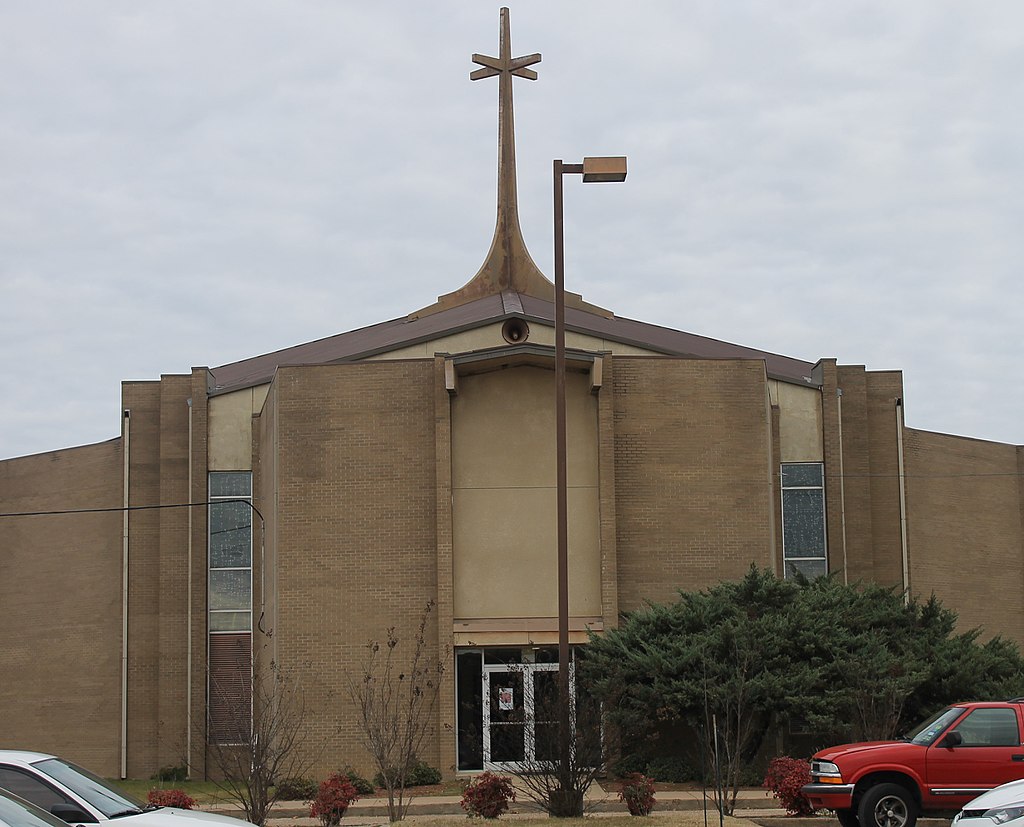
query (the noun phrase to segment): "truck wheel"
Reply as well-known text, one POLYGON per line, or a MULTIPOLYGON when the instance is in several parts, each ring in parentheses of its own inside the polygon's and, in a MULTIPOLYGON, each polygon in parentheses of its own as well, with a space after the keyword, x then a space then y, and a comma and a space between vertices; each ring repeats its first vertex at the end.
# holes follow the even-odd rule
POLYGON ((914 827, 918 814, 918 808, 913 795, 907 788, 895 783, 882 783, 869 788, 862 795, 858 809, 858 818, 860 827, 914 827))
POLYGON ((859 827, 859 823, 855 809, 841 809, 834 811, 841 827, 859 827))

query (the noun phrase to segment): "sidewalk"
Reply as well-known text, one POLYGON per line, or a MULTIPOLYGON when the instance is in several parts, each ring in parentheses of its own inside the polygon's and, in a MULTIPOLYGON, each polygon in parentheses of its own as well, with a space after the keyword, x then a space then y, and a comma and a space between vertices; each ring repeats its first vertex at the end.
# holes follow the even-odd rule
MULTIPOLYGON (((409 817, 452 815, 464 815, 459 795, 416 795, 414 787, 408 812, 409 817)), ((785 816, 785 812, 765 789, 746 789, 740 791, 736 808, 736 817, 785 816)), ((354 827, 361 824, 380 824, 387 816, 387 797, 366 796, 361 798, 351 805, 342 821, 342 827, 354 827)), ((309 816, 309 805, 300 801, 278 802, 268 823, 274 827, 319 827, 320 821, 309 816)), ((656 795, 656 811, 701 810, 705 807, 703 791, 699 790, 659 791, 656 795)), ((616 793, 605 791, 596 781, 586 795, 586 808, 589 813, 609 813, 628 814, 625 805, 618 801, 616 793)), ((540 815, 540 809, 524 795, 520 794, 512 808, 520 815, 540 815)), ((229 805, 219 805, 205 809, 227 815, 237 815, 237 810, 229 805)), ((707 807, 710 812, 715 812, 709 789, 707 807)))

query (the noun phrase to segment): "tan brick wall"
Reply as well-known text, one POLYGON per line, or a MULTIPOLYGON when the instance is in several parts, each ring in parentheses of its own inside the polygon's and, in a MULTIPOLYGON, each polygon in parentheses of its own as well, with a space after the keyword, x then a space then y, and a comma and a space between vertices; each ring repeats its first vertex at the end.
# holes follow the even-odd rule
MULTIPOLYGON (((5 746, 56 752, 106 775, 117 775, 119 761, 121 602, 121 516, 120 512, 0 518, 0 738, 5 746)), ((121 503, 121 440, 116 440, 0 462, 0 512, 13 512, 119 508, 121 503)))
POLYGON ((896 400, 902 396, 902 374, 897 371, 867 372, 863 366, 849 365, 836 367, 832 359, 823 363, 824 386, 822 393, 824 432, 829 570, 843 576, 847 582, 870 581, 899 587, 903 586, 896 400))
POLYGON ((637 609, 645 600, 673 602, 678 589, 697 589, 742 576, 752 564, 771 567, 774 561, 774 504, 772 500, 772 426, 764 364, 758 361, 706 361, 643 357, 614 357, 616 536, 619 610, 637 609))
MULTIPOLYGON (((320 773, 349 763, 368 774, 372 768, 358 744, 360 732, 348 691, 367 655, 366 642, 383 638, 392 625, 403 644, 410 644, 426 603, 437 598, 437 561, 435 409, 437 375, 434 360, 279 369, 273 387, 277 424, 276 491, 260 491, 261 501, 276 500, 277 609, 275 641, 283 670, 301 671, 308 708, 308 732, 311 743, 326 741, 316 763, 320 773)), ((436 734, 419 757, 438 767, 440 760, 436 734)), ((432 657, 437 657, 437 625, 427 628, 432 657)))
MULTIPOLYGON (((156 769, 156 724, 159 705, 158 682, 159 657, 160 563, 160 510, 131 510, 129 520, 128 686, 127 770, 129 777, 145 777, 156 769)), ((123 384, 122 405, 129 412, 129 505, 134 507, 160 504, 160 384, 154 381, 123 384)))
MULTIPOLYGON (((180 765, 185 757, 188 725, 187 717, 188 675, 187 667, 188 563, 189 508, 172 507, 159 509, 160 545, 158 577, 159 613, 157 633, 158 637, 156 767, 180 765)), ((160 504, 168 506, 189 503, 188 403, 192 390, 192 376, 174 376, 162 378, 160 405, 160 504)), ((193 516, 193 522, 205 523, 206 509, 202 507, 193 516)), ((199 547, 200 556, 204 556, 205 543, 199 547)))
POLYGON ((869 439, 869 461, 871 488, 871 544, 874 582, 904 587, 903 574, 901 530, 898 432, 900 423, 899 412, 895 402, 903 396, 902 375, 899 371, 880 371, 866 373, 866 410, 869 439))
POLYGON ((601 590, 602 618, 604 629, 614 628, 618 625, 619 613, 617 527, 616 480, 616 462, 615 441, 616 437, 615 368, 615 360, 609 356, 604 358, 602 367, 603 384, 598 393, 598 446, 600 514, 601 590))
MULTIPOLYGON (((177 507, 189 502, 188 475, 188 402, 197 384, 193 376, 163 376, 159 382, 123 383, 122 406, 130 411, 129 518, 128 690, 127 775, 134 778, 147 777, 160 767, 180 763, 185 757, 188 736, 187 695, 188 526, 190 508, 177 507)), ((193 552, 205 562, 206 508, 199 508, 192 514, 193 552), (201 530, 201 545, 194 547, 201 530)))
MULTIPOLYGON (((208 514, 207 508, 189 508, 188 515, 191 519, 191 549, 185 552, 191 554, 191 623, 188 627, 191 640, 191 703, 186 716, 190 729, 186 736, 186 748, 180 755, 190 751, 188 758, 192 778, 204 778, 207 773, 205 743, 207 644, 207 570, 208 514)), ((208 499, 207 434, 208 411, 207 384, 207 371, 202 368, 194 369, 191 379, 191 488, 188 493, 188 501, 192 503, 205 503, 208 499)))
MULTIPOLYGON (((445 358, 439 355, 434 361, 434 415, 437 605, 436 613, 438 646, 441 653, 454 652, 455 643, 453 630, 454 609, 453 556, 454 552, 452 492, 453 486, 451 430, 452 424, 450 397, 445 385, 445 358)), ((441 682, 438 726, 441 734, 438 745, 439 766, 446 774, 456 766, 456 733, 455 672, 453 658, 449 660, 441 682)))
POLYGON ((906 429, 905 444, 909 547, 912 591, 924 598, 934 592, 946 606, 959 612, 959 629, 983 627, 986 638, 997 632, 1024 645, 1024 538, 1021 507, 1020 449, 1013 446, 917 430, 906 429))

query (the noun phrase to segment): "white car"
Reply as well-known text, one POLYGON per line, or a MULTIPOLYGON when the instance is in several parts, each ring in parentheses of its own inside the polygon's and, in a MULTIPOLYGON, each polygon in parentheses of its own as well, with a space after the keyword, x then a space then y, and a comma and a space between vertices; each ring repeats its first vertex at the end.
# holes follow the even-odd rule
MULTIPOLYGON (((1024 780, 1017 780, 994 788, 972 800, 955 816, 952 823, 953 827, 991 827, 1024 818, 1024 780)), ((1019 824, 1024 827, 1024 820, 1019 824)))
POLYGON ((0 827, 67 827, 64 822, 30 803, 1 789, 0 791, 0 827))
POLYGON ((143 804, 115 788, 103 779, 86 770, 52 755, 31 752, 0 750, 0 787, 58 817, 68 824, 113 827, 110 822, 119 822, 118 827, 239 827, 248 823, 235 818, 197 811, 143 804))

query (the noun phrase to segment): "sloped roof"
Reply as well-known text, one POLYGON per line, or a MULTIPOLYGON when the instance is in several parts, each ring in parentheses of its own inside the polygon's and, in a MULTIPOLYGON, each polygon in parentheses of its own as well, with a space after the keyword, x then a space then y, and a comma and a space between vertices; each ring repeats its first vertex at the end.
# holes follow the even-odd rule
MULTIPOLYGON (((210 394, 214 395, 268 383, 279 366, 316 365, 356 361, 393 350, 516 317, 551 325, 554 321, 554 302, 521 293, 506 291, 426 315, 403 317, 232 363, 211 369, 210 394)), ((817 386, 812 377, 813 363, 622 317, 598 315, 567 306, 565 313, 566 330, 643 348, 660 354, 703 359, 763 359, 770 378, 807 386, 817 386)))

